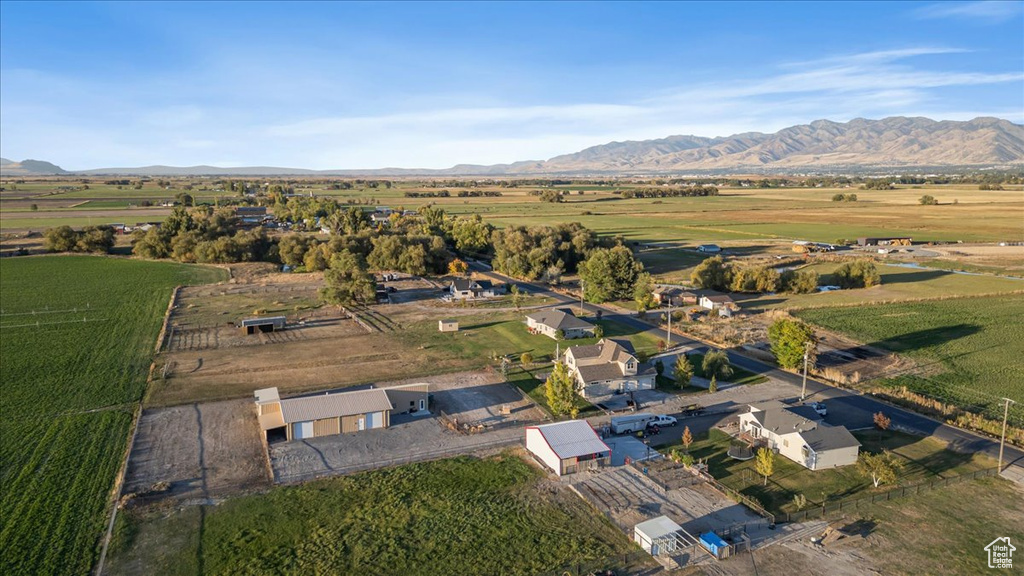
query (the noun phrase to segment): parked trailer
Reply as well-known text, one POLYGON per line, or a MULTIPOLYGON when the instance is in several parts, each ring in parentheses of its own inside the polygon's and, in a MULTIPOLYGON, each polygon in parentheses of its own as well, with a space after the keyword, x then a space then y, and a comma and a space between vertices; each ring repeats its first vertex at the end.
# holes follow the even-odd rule
POLYGON ((615 434, 627 434, 645 430, 646 426, 651 422, 656 421, 656 416, 652 414, 636 414, 632 415, 615 417, 611 418, 611 431, 615 434))
POLYGON ((682 416, 685 417, 696 416, 701 414, 704 412, 705 408, 699 404, 692 404, 683 408, 681 411, 682 416))

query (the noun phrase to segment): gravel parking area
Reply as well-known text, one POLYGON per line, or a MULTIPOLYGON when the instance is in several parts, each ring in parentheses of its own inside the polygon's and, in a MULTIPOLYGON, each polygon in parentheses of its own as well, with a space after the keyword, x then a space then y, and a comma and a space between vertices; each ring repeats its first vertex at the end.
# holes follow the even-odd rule
POLYGON ((294 482, 324 476, 345 474, 375 468, 489 450, 523 442, 523 428, 516 426, 478 434, 460 434, 444 428, 434 416, 426 416, 419 419, 381 429, 295 441, 271 443, 270 448, 270 459, 276 482, 294 482))
POLYGON ((234 400, 156 409, 144 411, 139 423, 137 436, 129 459, 125 492, 139 494, 148 501, 176 498, 206 497, 220 493, 269 485, 265 453, 262 447, 253 404, 250 400, 234 400), (168 485, 166 490, 154 490, 154 486, 163 483, 168 485))

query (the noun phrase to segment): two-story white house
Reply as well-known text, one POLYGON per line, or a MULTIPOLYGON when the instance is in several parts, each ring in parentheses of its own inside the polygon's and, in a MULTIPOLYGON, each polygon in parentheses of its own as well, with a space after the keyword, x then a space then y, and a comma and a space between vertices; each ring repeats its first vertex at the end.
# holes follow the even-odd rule
POLYGON ((566 364, 576 382, 577 391, 585 398, 612 394, 617 391, 625 392, 655 388, 656 371, 653 366, 641 364, 631 352, 628 343, 622 343, 609 339, 602 339, 597 344, 589 345, 573 346, 567 349, 564 356, 566 364))
POLYGON ((811 470, 827 469, 856 463, 861 443, 844 427, 825 424, 810 406, 787 406, 778 402, 750 405, 750 411, 739 416, 741 432, 747 433, 756 440, 761 440, 784 456, 811 470))

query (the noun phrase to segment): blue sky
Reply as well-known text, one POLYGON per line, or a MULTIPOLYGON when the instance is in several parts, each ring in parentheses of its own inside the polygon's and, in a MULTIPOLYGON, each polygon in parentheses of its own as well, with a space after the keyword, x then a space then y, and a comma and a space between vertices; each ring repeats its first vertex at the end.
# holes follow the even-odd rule
POLYGON ((396 3, 24 3, 0 2, 0 154, 9 159, 47 159, 68 169, 159 164, 265 165, 313 168, 446 167, 459 163, 485 164, 544 158, 615 140, 658 138, 675 134, 718 136, 750 131, 768 132, 821 118, 836 120, 908 115, 955 120, 994 115, 1024 124, 1024 2, 860 3, 396 3))

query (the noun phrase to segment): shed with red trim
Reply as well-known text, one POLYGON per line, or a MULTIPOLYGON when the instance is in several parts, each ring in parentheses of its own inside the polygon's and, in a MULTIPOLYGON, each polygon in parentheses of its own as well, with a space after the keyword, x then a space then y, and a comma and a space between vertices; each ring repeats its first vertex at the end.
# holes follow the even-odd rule
POLYGON ((526 448, 539 462, 559 476, 565 475, 609 465, 611 460, 611 450, 600 438, 586 420, 572 420, 526 428, 526 448))

